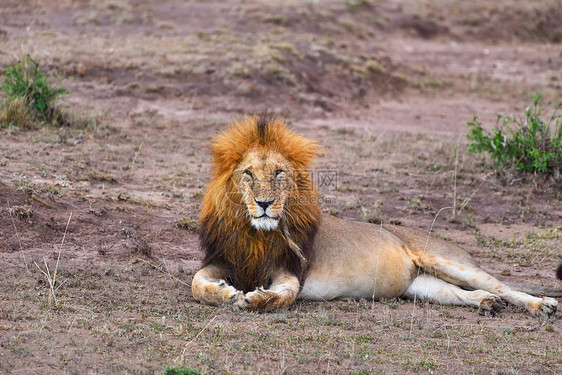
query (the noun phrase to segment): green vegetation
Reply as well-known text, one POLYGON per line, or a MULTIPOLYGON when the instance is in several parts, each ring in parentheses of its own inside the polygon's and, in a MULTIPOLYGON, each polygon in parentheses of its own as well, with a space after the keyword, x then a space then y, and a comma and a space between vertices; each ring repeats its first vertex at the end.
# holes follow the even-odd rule
POLYGON ((166 369, 163 373, 163 375, 200 375, 201 373, 197 370, 187 367, 171 367, 166 369))
POLYGON ((0 112, 0 127, 36 128, 45 123, 58 124, 64 123, 64 118, 56 103, 60 96, 69 92, 65 89, 53 87, 46 75, 42 72, 38 63, 27 54, 22 59, 11 64, 4 70, 1 89, 5 96, 6 101, 0 112))
POLYGON ((467 138, 471 141, 468 151, 475 153, 487 152, 496 162, 498 166, 514 167, 521 171, 559 175, 562 164, 562 122, 556 112, 562 105, 562 100, 557 106, 553 114, 547 120, 543 120, 542 96, 539 92, 534 98, 532 106, 526 109, 524 118, 498 115, 497 127, 490 131, 485 130, 478 118, 474 116, 474 120, 466 123, 471 128, 467 138))

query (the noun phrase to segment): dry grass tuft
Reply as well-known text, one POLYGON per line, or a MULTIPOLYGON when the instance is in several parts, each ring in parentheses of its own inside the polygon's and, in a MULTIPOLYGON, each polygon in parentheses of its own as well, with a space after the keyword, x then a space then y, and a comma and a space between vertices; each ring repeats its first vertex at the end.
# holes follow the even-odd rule
POLYGON ((56 296, 56 292, 62 284, 56 285, 60 259, 60 257, 64 243, 64 242, 72 216, 72 211, 69 216, 63 237, 60 245, 56 264, 52 274, 51 273, 45 258, 43 258, 44 262, 45 270, 41 269, 38 264, 34 262, 35 266, 44 274, 47 280, 49 287, 49 293, 47 303, 47 307, 50 309, 59 307, 56 296))
POLYGON ((16 217, 22 219, 27 219, 31 218, 33 214, 33 210, 31 206, 29 205, 20 205, 18 206, 13 206, 9 208, 8 212, 9 216, 16 217))
POLYGON ((20 97, 14 99, 6 104, 0 113, 0 127, 17 128, 27 128, 34 127, 35 122, 33 116, 28 107, 25 97, 20 97))

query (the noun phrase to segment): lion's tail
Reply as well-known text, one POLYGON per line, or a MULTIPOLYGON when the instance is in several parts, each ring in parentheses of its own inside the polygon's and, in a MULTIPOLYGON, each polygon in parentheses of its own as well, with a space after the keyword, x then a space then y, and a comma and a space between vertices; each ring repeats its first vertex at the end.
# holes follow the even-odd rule
POLYGON ((562 297, 562 288, 547 287, 535 285, 515 283, 504 282, 504 284, 508 285, 509 287, 522 292, 536 296, 561 297, 562 297))
MULTIPOLYGON (((526 284, 510 283, 504 283, 512 288, 532 295, 539 296, 562 297, 562 288, 556 288, 539 286, 526 284)), ((562 263, 560 263, 557 268, 556 273, 556 277, 562 281, 562 263)))

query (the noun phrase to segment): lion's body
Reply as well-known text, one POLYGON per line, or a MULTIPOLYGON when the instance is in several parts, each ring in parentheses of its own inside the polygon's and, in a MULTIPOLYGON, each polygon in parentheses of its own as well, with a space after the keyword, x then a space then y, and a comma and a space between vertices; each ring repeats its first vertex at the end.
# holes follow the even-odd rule
POLYGON ((339 219, 327 215, 322 216, 318 232, 315 238, 313 249, 315 257, 310 263, 304 284, 299 296, 304 299, 321 300, 329 300, 337 298, 391 298, 401 296, 406 290, 417 275, 417 268, 403 248, 401 241, 384 227, 367 223, 347 221, 339 219))
POLYGON ((286 129, 284 122, 278 119, 258 119, 254 117, 244 119, 219 136, 213 144, 214 174, 204 198, 201 217, 201 243, 205 253, 204 266, 194 277, 191 289, 196 300, 212 304, 230 304, 236 308, 268 311, 290 307, 297 297, 310 300, 329 300, 339 298, 390 298, 397 297, 418 298, 444 304, 467 305, 494 312, 501 304, 500 297, 529 311, 533 315, 548 316, 556 312, 557 300, 548 297, 540 298, 512 289, 477 267, 470 255, 455 245, 432 237, 428 233, 398 226, 384 226, 342 220, 326 215, 320 215, 316 192, 309 169, 311 161, 318 154, 318 145, 286 129))

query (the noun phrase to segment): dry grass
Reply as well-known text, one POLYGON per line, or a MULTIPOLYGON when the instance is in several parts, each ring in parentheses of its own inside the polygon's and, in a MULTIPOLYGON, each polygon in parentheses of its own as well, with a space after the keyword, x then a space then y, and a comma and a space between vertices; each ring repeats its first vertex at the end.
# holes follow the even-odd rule
POLYGON ((43 270, 35 261, 34 263, 38 270, 46 277, 49 288, 48 296, 47 301, 47 308, 50 309, 58 308, 59 304, 56 296, 56 292, 62 284, 57 284, 57 275, 59 270, 59 266, 60 258, 62 250, 68 229, 72 216, 72 212, 71 212, 68 219, 63 237, 60 244, 56 263, 52 275, 49 269, 46 258, 43 258, 45 269, 43 270))
POLYGON ((0 127, 6 127, 16 129, 32 128, 35 127, 36 121, 33 115, 30 111, 25 98, 21 96, 20 98, 16 98, 6 103, 0 111, 0 127))

